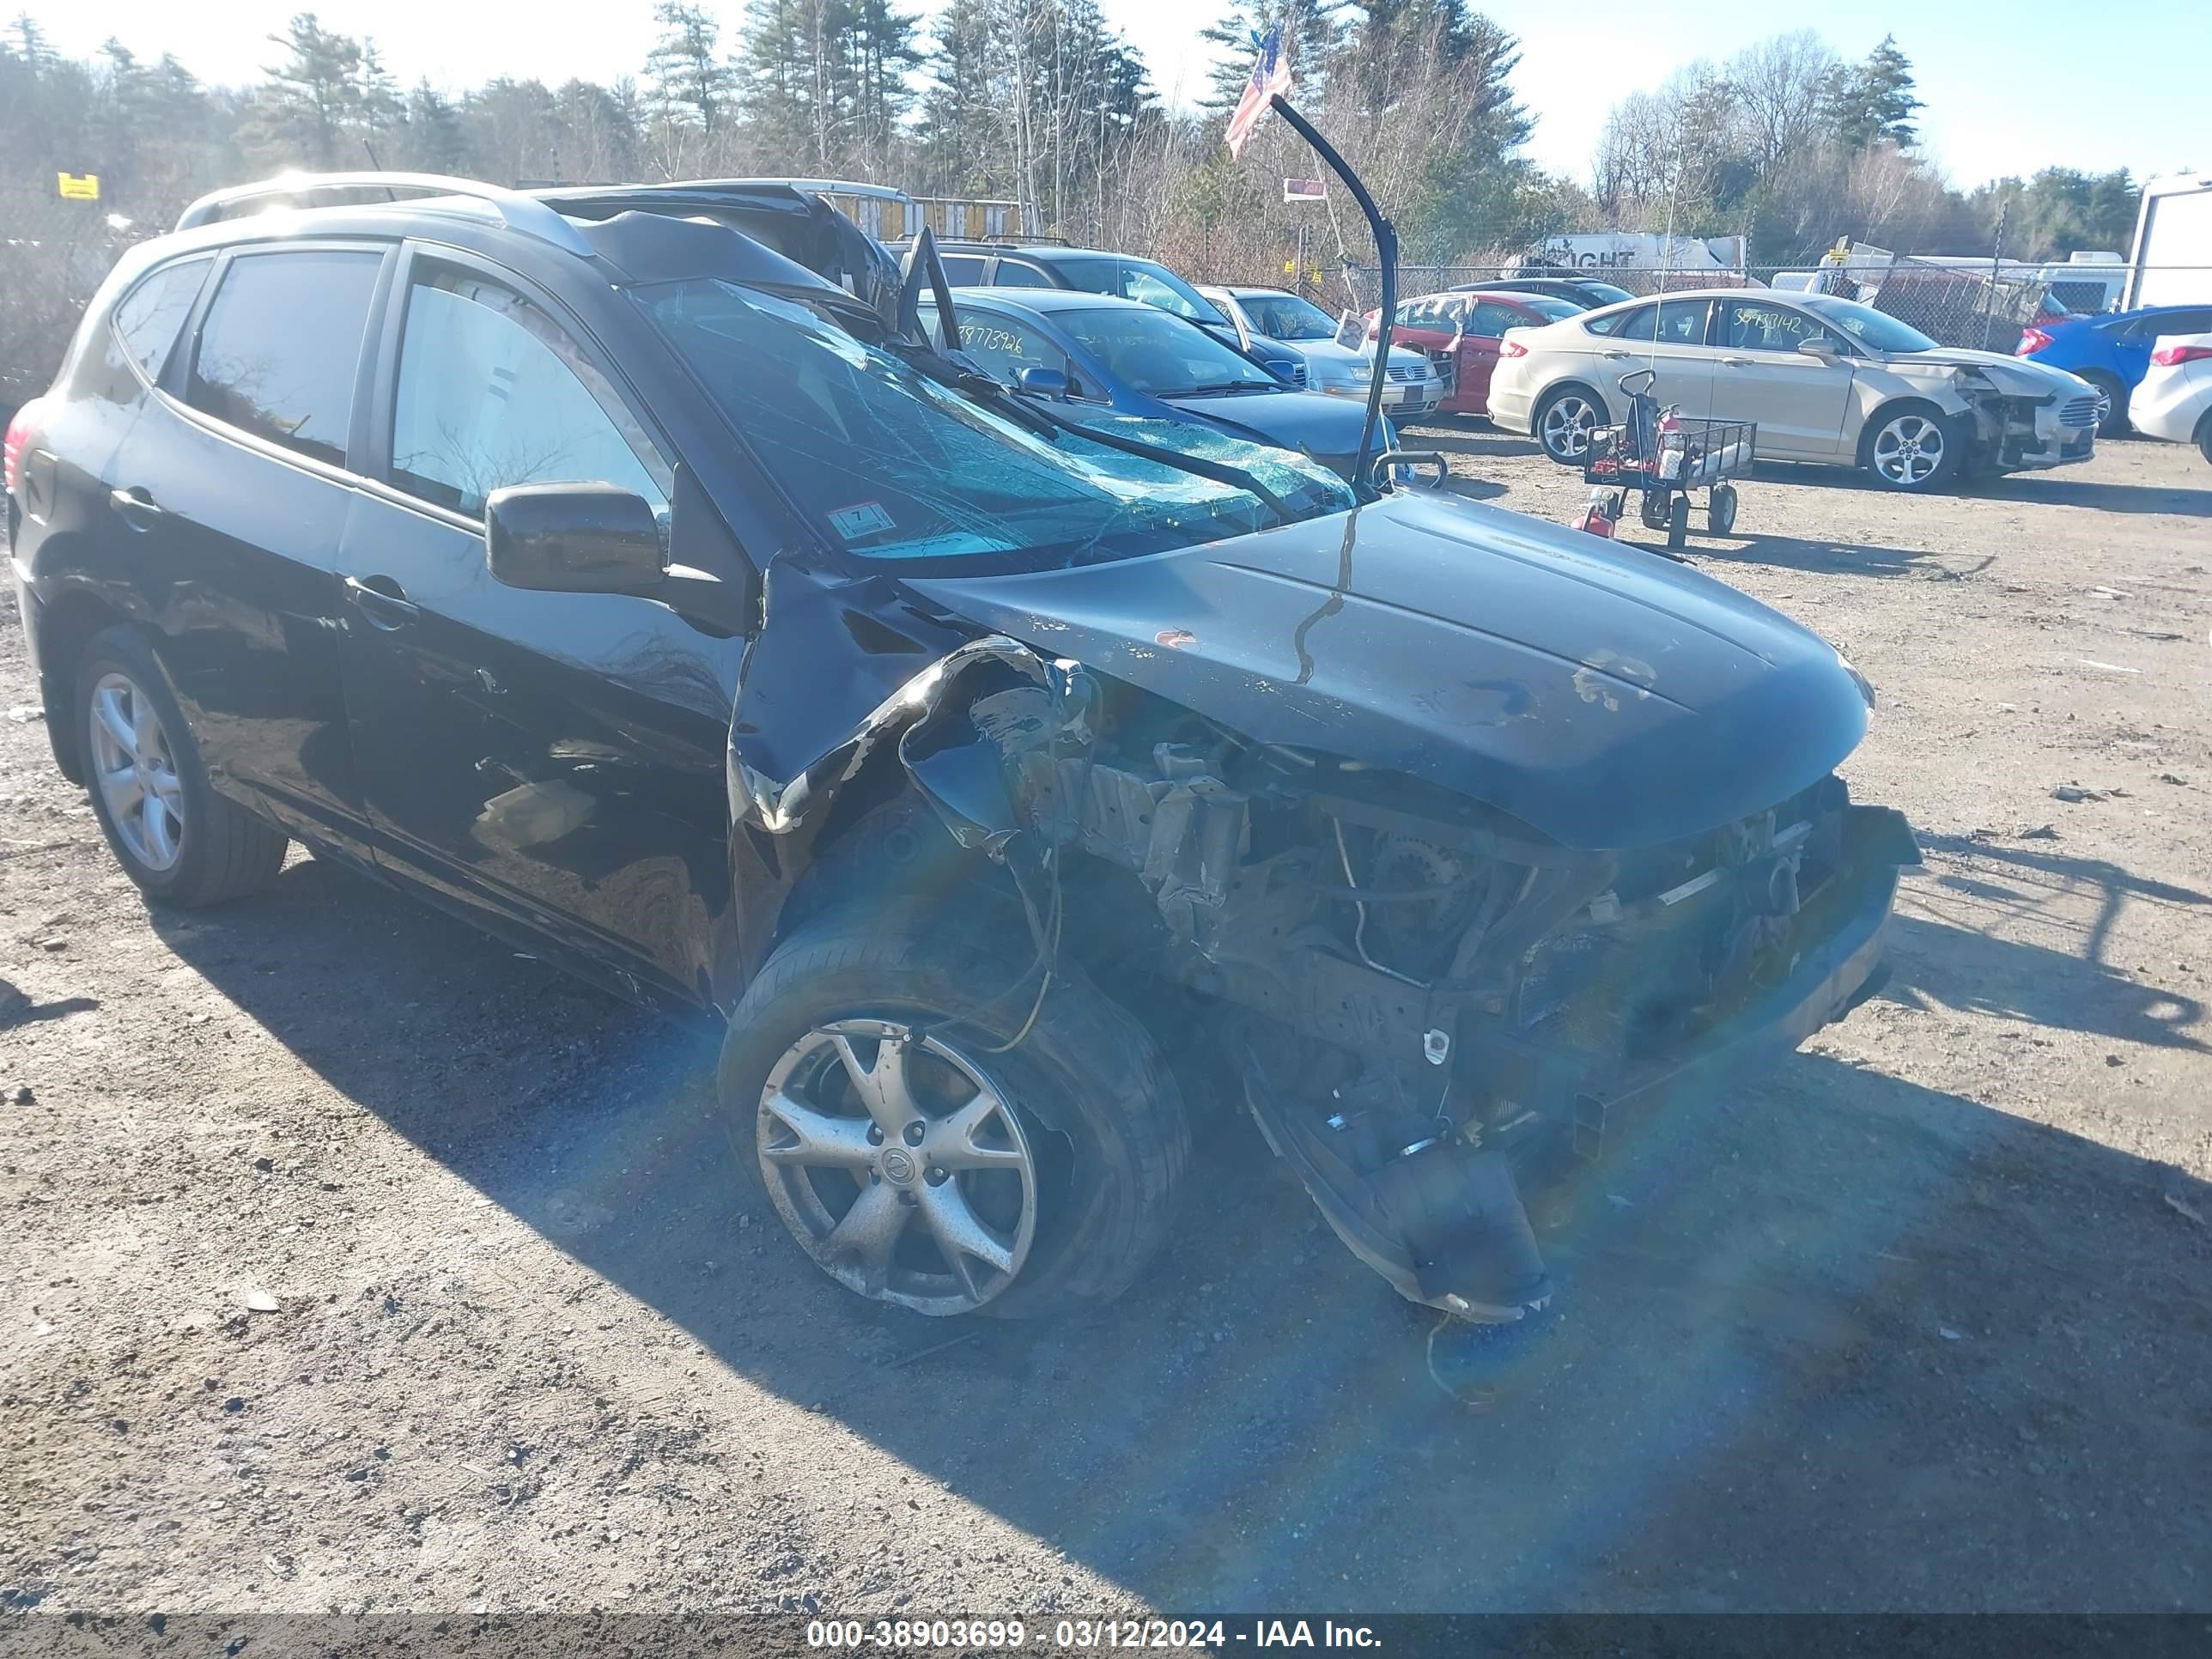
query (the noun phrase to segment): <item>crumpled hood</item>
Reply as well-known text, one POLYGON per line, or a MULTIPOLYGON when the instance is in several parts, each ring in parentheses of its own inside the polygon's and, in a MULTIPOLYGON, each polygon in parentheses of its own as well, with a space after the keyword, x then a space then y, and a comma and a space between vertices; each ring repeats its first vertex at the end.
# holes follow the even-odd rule
POLYGON ((1961 348, 1940 348, 1935 350, 1892 354, 1885 360, 1891 368, 1908 372, 1918 368, 1942 374, 1958 368, 1979 368, 2004 395, 2039 398, 2055 396, 2063 398, 2094 394, 2094 388, 2066 371, 2036 362, 1992 352, 1961 348))
POLYGON ((1026 575, 908 580, 915 593, 977 624, 1166 697, 1256 739, 1327 752, 1422 778, 1504 811, 1570 848, 1629 849, 1682 839, 1771 806, 1826 775, 1861 739, 1868 711, 1856 679, 1830 645, 1727 586, 1654 555, 1510 512, 1426 491, 1401 491, 1362 509, 1146 558, 1026 575))

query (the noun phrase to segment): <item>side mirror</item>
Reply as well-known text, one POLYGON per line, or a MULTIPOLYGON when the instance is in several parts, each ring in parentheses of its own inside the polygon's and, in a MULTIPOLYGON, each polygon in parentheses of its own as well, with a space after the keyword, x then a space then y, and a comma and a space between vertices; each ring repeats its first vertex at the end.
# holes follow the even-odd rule
POLYGON ((513 486, 492 491, 486 506, 487 558, 492 577, 506 586, 538 591, 656 596, 665 568, 658 520, 644 498, 607 483, 576 483, 513 486))
POLYGON ((1796 349, 1799 354, 1825 363, 1832 364, 1838 361, 1838 356, 1835 350, 1824 341, 1815 338, 1809 338, 1801 342, 1796 349))
POLYGON ((1019 369, 1015 389, 1024 395, 1058 401, 1065 399, 1069 394, 1069 382, 1066 374, 1060 369, 1032 366, 1019 369))

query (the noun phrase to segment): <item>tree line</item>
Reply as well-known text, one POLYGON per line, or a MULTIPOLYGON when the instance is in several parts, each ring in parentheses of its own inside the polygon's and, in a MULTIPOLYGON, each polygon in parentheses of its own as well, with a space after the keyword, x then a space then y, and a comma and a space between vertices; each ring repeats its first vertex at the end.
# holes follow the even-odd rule
MULTIPOLYGON (((2137 196, 2130 176, 2052 170, 1957 191, 1921 150, 1912 67, 1893 39, 1852 64, 1808 30, 1778 35, 1620 99, 1611 109, 1586 179, 1545 173, 1525 154, 1534 120, 1515 94, 1516 38, 1465 0, 1230 0, 1201 36, 1214 67, 1200 108, 1170 108, 1095 0, 951 0, 927 27, 894 0, 748 0, 734 32, 699 0, 659 0, 656 44, 634 72, 558 84, 501 76, 463 90, 398 82, 374 45, 300 13, 271 37, 265 73, 249 85, 209 85, 171 55, 148 61, 114 39, 88 61, 61 55, 27 15, 0 32, 0 128, 11 164, 0 180, 14 234, 0 248, 0 297, 15 335, 61 326, 124 236, 152 234, 201 191, 292 167, 457 173, 507 183, 788 174, 896 183, 915 194, 1006 200, 1024 228, 1162 257, 1198 278, 1316 282, 1333 301, 1340 262, 1373 259, 1363 223, 1334 194, 1323 210, 1280 201, 1278 180, 1321 170, 1310 150, 1279 122, 1265 123, 1237 162, 1219 140, 1263 30, 1284 31, 1301 106, 1354 164, 1398 226, 1408 263, 1497 264, 1555 233, 1607 228, 1749 235, 1754 264, 1802 264, 1844 234, 1903 251, 1988 251, 2002 221, 2007 254, 2042 258, 2079 246, 2125 247, 2137 196), (100 173, 100 210, 52 199, 57 172, 100 173)), ((0 342, 0 372, 33 376, 59 349, 0 342)))

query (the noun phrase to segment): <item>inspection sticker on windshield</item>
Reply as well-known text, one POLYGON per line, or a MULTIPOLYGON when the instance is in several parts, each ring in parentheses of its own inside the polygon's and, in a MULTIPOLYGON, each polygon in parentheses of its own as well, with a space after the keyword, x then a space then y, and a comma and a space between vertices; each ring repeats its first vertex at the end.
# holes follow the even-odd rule
POLYGON ((844 540, 851 542, 890 530, 895 526, 891 516, 879 502, 870 501, 831 510, 828 515, 831 526, 844 540))

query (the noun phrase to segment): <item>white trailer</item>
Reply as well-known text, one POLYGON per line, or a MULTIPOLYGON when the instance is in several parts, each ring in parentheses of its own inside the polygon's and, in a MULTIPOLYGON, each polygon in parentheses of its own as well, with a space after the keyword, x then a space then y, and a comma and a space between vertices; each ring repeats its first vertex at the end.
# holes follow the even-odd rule
POLYGON ((2126 307, 2212 302, 2212 175, 2184 174, 2146 181, 2143 187, 2130 263, 2126 307))

